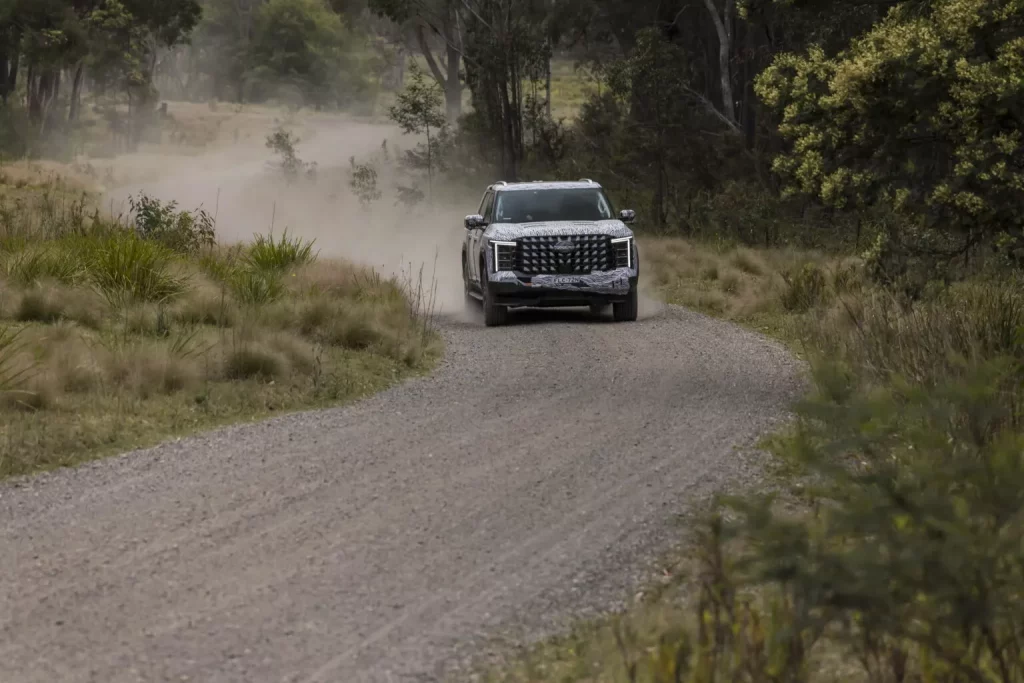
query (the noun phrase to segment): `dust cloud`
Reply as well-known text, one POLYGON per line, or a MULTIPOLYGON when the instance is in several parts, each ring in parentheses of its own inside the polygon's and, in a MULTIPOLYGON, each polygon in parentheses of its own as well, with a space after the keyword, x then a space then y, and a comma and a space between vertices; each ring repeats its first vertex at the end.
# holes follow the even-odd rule
MULTIPOLYGON (((109 191, 106 201, 114 214, 127 212, 127 198, 142 192, 165 201, 176 201, 181 209, 203 208, 216 218, 218 239, 226 244, 251 240, 254 234, 283 233, 313 240, 321 258, 338 258, 373 267, 382 273, 411 279, 436 293, 434 303, 438 313, 461 316, 465 314, 460 258, 464 216, 474 210, 480 196, 438 199, 442 192, 435 192, 433 203, 423 202, 412 208, 396 205, 391 176, 397 172, 394 162, 378 166, 379 184, 384 196, 365 209, 348 186, 351 157, 359 163, 380 154, 384 140, 392 151, 397 144, 409 149, 416 143, 393 126, 345 120, 308 125, 296 150, 301 161, 318 164, 316 181, 301 180, 290 185, 270 165, 275 155, 265 147, 263 138, 216 149, 194 156, 166 155, 141 155, 127 161, 129 177, 138 178, 109 191)), ((481 195, 487 181, 481 179, 481 195)))
MULTIPOLYGON (((183 210, 202 208, 215 216, 219 241, 229 244, 251 240, 255 234, 288 233, 314 242, 321 258, 343 259, 373 268, 386 276, 396 276, 431 293, 428 303, 436 313, 464 322, 475 322, 480 316, 476 309, 465 305, 460 261, 464 216, 474 211, 489 179, 480 178, 478 195, 436 186, 433 200, 410 208, 397 204, 394 188, 398 166, 394 161, 396 147, 409 148, 417 143, 394 126, 341 119, 321 121, 306 124, 296 151, 301 161, 317 164, 316 181, 301 180, 290 185, 271 165, 275 155, 264 145, 264 136, 192 155, 150 153, 117 159, 118 177, 132 179, 107 192, 106 202, 114 215, 127 213, 129 197, 141 193, 166 201, 176 201, 183 210), (351 158, 358 163, 381 157, 383 142, 387 141, 391 161, 377 164, 378 184, 384 196, 366 209, 349 188, 351 158)), ((648 293, 653 289, 646 280, 641 283, 640 318, 656 317, 665 306, 648 293)))

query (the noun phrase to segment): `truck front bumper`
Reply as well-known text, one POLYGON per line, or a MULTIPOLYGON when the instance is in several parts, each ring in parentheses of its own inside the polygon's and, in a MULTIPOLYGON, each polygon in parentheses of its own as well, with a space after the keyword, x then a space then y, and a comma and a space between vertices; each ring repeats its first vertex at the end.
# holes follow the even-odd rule
POLYGON ((585 275, 525 275, 511 271, 500 271, 489 275, 488 286, 489 292, 496 304, 506 306, 548 307, 603 305, 626 301, 637 285, 638 273, 636 269, 622 268, 616 270, 585 275))

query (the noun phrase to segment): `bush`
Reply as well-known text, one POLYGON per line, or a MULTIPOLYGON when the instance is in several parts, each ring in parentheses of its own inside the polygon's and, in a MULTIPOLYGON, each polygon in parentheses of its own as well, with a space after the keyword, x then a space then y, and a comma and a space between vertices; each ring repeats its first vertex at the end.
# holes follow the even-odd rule
POLYGON ((233 294, 239 302, 248 305, 264 305, 277 300, 284 294, 284 286, 278 273, 273 271, 252 269, 244 269, 235 273, 232 278, 231 285, 233 294))
POLYGON ((290 238, 286 230, 277 241, 272 234, 266 236, 262 235, 256 235, 253 242, 246 255, 246 262, 255 269, 276 272, 280 272, 312 263, 316 259, 316 255, 313 251, 314 242, 310 241, 305 241, 300 238, 290 238))
POLYGON ((86 256, 86 268, 92 281, 114 305, 120 305, 127 301, 164 301, 179 295, 185 288, 185 280, 172 272, 173 255, 162 245, 144 240, 132 233, 123 232, 98 241, 90 249, 86 256))
POLYGON ((59 244, 20 251, 10 256, 4 266, 7 278, 12 282, 25 286, 35 285, 45 280, 52 280, 65 284, 75 284, 83 278, 84 271, 77 255, 63 245, 59 244))
POLYGON ((130 197, 129 202, 134 218, 135 229, 143 239, 156 241, 174 251, 187 254, 196 252, 203 248, 214 247, 216 236, 213 218, 201 208, 191 212, 178 210, 176 202, 165 203, 142 193, 138 198, 130 197))
POLYGON ((1024 588, 1024 558, 1020 544, 1024 524, 1024 296, 1011 287, 965 285, 907 309, 889 295, 876 295, 851 312, 845 325, 828 327, 811 340, 817 393, 800 404, 795 432, 774 441, 775 452, 810 476, 807 494, 815 515, 797 518, 774 511, 771 498, 761 497, 737 505, 745 513, 747 550, 741 558, 755 584, 772 586, 797 609, 783 629, 827 632, 869 666, 869 680, 899 680, 914 667, 933 681, 1024 681, 1024 628, 1017 603, 1024 588))

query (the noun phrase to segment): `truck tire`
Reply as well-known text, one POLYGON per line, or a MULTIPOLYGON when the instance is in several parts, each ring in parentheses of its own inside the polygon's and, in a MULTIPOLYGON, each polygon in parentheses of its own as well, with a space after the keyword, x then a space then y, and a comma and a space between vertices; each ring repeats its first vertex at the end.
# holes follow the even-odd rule
POLYGON ((487 282, 487 278, 483 276, 482 281, 483 299, 482 303, 485 325, 491 327, 505 325, 508 319, 508 306, 497 305, 493 300, 493 296, 487 282))
POLYGON ((636 288, 631 289, 627 300, 623 302, 618 302, 613 304, 613 317, 616 322, 628 322, 635 321, 638 316, 638 294, 636 288))

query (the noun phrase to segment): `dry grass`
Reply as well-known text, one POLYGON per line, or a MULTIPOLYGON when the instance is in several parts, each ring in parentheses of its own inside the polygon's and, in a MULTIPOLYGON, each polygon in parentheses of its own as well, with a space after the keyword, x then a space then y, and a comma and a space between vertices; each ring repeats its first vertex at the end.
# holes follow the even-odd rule
POLYGON ((349 263, 320 261, 300 243, 279 240, 233 248, 215 247, 192 253, 173 252, 135 236, 122 225, 82 216, 70 222, 46 208, 57 188, 26 186, 24 198, 0 218, 0 323, 0 478, 71 464, 225 422, 254 419, 279 412, 332 404, 359 397, 430 366, 440 350, 429 312, 417 303, 418 293, 410 284, 349 263))
POLYGON ((805 340, 815 388, 796 406, 796 425, 764 442, 782 464, 771 496, 743 495, 728 508, 726 524, 688 524, 699 533, 681 552, 667 579, 618 614, 582 622, 568 634, 511 650, 498 644, 478 663, 481 681, 510 683, 580 681, 611 683, 842 681, 889 683, 900 681, 1022 680, 1020 623, 1012 606, 1019 591, 1020 544, 1003 540, 1019 538, 1022 424, 1021 335, 1024 330, 1024 305, 1018 279, 1006 272, 1000 281, 966 281, 916 302, 867 283, 857 260, 797 252, 715 248, 666 239, 642 241, 650 282, 675 301, 747 324, 757 320, 789 340, 805 340))
POLYGON ((757 250, 745 247, 719 248, 675 238, 641 238, 640 248, 644 266, 645 285, 669 302, 685 306, 707 314, 740 323, 791 343, 799 337, 797 323, 803 313, 812 308, 827 307, 838 295, 857 289, 863 280, 857 259, 841 259, 814 252, 793 249, 757 250))

